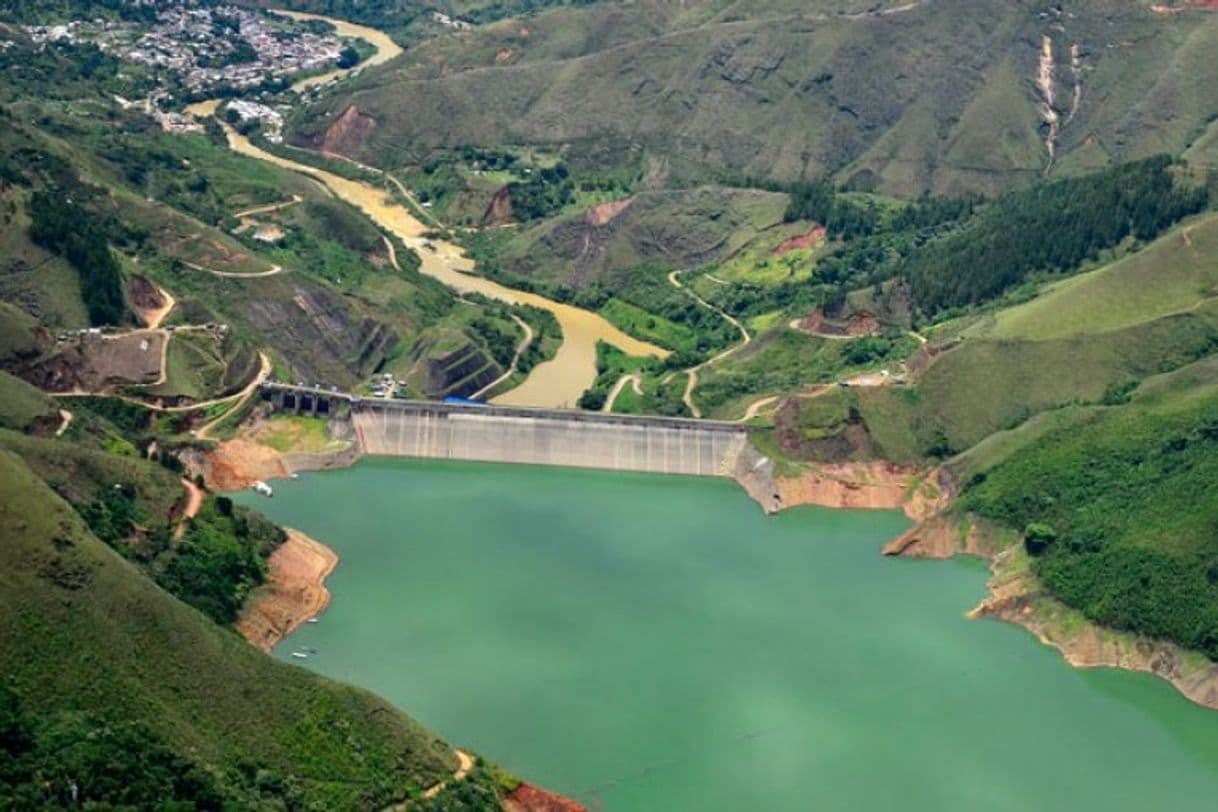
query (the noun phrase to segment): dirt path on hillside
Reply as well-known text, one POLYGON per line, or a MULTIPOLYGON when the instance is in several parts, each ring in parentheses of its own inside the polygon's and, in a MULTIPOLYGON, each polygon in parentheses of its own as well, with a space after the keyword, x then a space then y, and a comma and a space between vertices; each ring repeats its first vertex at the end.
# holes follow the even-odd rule
POLYGON ((158 329, 166 317, 176 304, 175 298, 161 286, 157 285, 156 287, 163 300, 163 305, 159 308, 145 309, 133 308, 148 329, 158 329))
POLYGON ((633 384, 633 389, 637 395, 643 396, 643 392, 641 386, 641 376, 636 373, 628 373, 623 375, 618 379, 608 395, 602 409, 603 412, 612 412, 614 403, 627 384, 633 384))
POLYGON ((700 409, 694 402, 692 398, 693 392, 696 387, 698 382, 697 367, 686 370, 687 382, 682 397, 683 402, 686 406, 694 418, 701 418, 702 414, 700 409))
POLYGON ((510 314, 512 319, 521 327, 524 333, 523 337, 516 347, 513 358, 507 370, 500 376, 472 395, 472 399, 479 399, 501 383, 509 379, 516 371, 520 359, 534 339, 534 332, 528 323, 514 314, 510 314))
POLYGON ((760 410, 780 400, 780 396, 768 396, 752 402, 747 408, 743 416, 737 422, 745 423, 757 417, 760 410))
POLYGON ((672 271, 667 277, 670 284, 692 298, 701 306, 717 314, 734 326, 741 334, 741 341, 716 355, 710 359, 686 370, 687 382, 682 400, 694 418, 702 418, 701 412, 693 400, 693 394, 698 382, 698 371, 728 357, 747 346, 751 342, 752 338, 745 326, 737 319, 725 311, 711 304, 680 282, 679 277, 680 271, 672 271))
POLYGON ((223 413, 199 429, 195 435, 197 439, 208 439, 210 431, 249 399, 261 384, 270 374, 272 367, 270 359, 264 352, 259 351, 260 367, 259 371, 249 384, 239 392, 227 398, 217 402, 234 401, 233 405, 223 413))
MULTIPOLYGON (((52 392, 46 393, 55 398, 100 397, 116 398, 156 412, 173 413, 187 412, 211 407, 247 397, 270 374, 271 366, 269 357, 261 351, 259 353, 262 364, 260 371, 250 383, 240 391, 231 395, 190 404, 173 406, 165 406, 140 400, 132 396, 106 391, 88 391, 76 390, 65 392, 52 392)), ((210 423, 206 428, 210 428, 223 417, 223 415, 210 423)))
POLYGON ((55 432, 55 437, 61 437, 68 429, 73 419, 73 414, 68 410, 60 408, 59 413, 62 422, 55 432))
POLYGON ((187 502, 181 519, 175 528, 173 536, 175 540, 181 539, 185 532, 188 521, 196 516, 202 504, 204 495, 202 490, 192 481, 184 477, 180 481, 187 493, 187 502))
POLYGON ((821 339, 837 341, 849 341, 859 337, 853 335, 847 334, 827 333, 819 331, 806 329, 802 324, 803 319, 797 318, 788 323, 788 327, 793 330, 821 339))
POLYGON ((382 234, 381 238, 387 250, 388 256, 390 263, 395 270, 401 273, 402 269, 397 259, 396 250, 392 241, 387 235, 382 234))
POLYGON ((289 200, 278 203, 259 206, 234 213, 234 217, 238 219, 247 218, 255 215, 274 212, 302 203, 303 199, 299 194, 293 194, 289 200))
MULTIPOLYGON (((472 756, 464 751, 454 748, 454 753, 458 760, 458 768, 454 771, 452 779, 454 782, 463 780, 473 768, 475 762, 472 756)), ((422 796, 426 799, 431 799, 435 797, 447 787, 449 783, 447 780, 436 784, 428 788, 422 796)))
POLYGON ((284 268, 277 264, 273 265, 269 270, 254 272, 238 272, 220 271, 208 268, 185 260, 181 260, 183 265, 197 271, 208 273, 215 276, 225 278, 261 278, 273 276, 286 272, 284 268))
POLYGON ((339 564, 339 558, 333 550, 295 529, 285 528, 288 538, 269 556, 267 582, 254 591, 236 627, 247 641, 268 653, 282 640, 306 622, 322 613, 329 604, 331 596, 324 582, 339 564))

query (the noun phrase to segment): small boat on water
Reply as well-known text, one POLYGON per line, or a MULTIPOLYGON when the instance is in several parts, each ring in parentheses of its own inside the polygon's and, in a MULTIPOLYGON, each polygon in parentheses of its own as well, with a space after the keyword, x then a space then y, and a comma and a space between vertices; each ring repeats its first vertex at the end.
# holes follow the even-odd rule
POLYGON ((266 482, 259 480, 254 482, 251 488, 257 493, 269 497, 273 497, 273 489, 266 482))
POLYGON ((305 622, 312 624, 315 624, 319 622, 319 618, 315 616, 310 618, 305 622))
POLYGON ((309 654, 305 652, 301 651, 293 651, 290 655, 294 658, 300 659, 304 659, 308 658, 309 654))

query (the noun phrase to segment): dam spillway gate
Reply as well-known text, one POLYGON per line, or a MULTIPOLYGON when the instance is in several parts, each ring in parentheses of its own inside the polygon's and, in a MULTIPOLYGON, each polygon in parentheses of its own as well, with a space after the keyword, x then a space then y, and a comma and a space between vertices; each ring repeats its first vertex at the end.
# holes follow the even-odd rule
POLYGON ((746 427, 738 424, 676 418, 632 416, 590 412, 383 399, 365 399, 317 390, 271 384, 264 386, 278 409, 348 418, 363 454, 544 465, 706 476, 731 476, 748 444, 746 427))

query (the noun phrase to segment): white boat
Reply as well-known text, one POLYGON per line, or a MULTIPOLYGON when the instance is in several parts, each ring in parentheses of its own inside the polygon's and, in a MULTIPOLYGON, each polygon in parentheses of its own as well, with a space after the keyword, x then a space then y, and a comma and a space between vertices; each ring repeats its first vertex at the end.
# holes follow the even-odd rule
POLYGON ((268 484, 261 480, 257 480, 251 487, 257 493, 269 497, 273 496, 273 489, 268 484))
POLYGON ((307 653, 299 651, 295 651, 290 655, 294 658, 302 659, 306 659, 309 655, 307 653))

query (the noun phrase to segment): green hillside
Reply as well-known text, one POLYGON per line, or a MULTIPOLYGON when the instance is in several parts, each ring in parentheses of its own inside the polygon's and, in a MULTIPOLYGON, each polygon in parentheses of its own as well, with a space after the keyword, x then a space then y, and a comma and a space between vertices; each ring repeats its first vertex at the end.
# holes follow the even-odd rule
POLYGON ((1213 532, 1218 494, 1218 392, 1212 363, 1200 371, 1205 382, 1186 377, 1138 395, 1126 406, 1076 411, 1058 424, 1024 436, 992 466, 974 466, 959 507, 1025 531, 1036 572, 1051 592, 1098 623, 1174 641, 1218 659, 1218 592, 1214 586, 1213 569, 1218 541, 1213 532))
POLYGON ((17 797, 63 798, 68 781, 79 779, 85 799, 122 804, 124 797, 93 783, 92 769, 111 759, 110 770, 135 770, 143 754, 125 749, 125 736, 140 736, 146 747, 168 751, 217 797, 246 808, 290 804, 337 808, 379 807, 441 780, 456 764, 448 748, 411 721, 372 696, 275 662, 232 633, 170 597, 91 535, 75 512, 10 451, 0 451, 0 582, 0 616, 5 620, 0 649, 5 666, 5 689, 18 697, 28 716, 37 748, 50 747, 68 731, 109 731, 79 763, 63 762, 55 773, 36 772, 18 778, 17 797))
POLYGON ((790 180, 828 175, 860 188, 877 188, 897 195, 991 193, 1033 181, 1046 173, 1072 174, 1162 152, 1204 157, 1208 123, 1218 111, 1205 79, 1218 37, 1218 18, 1202 13, 1156 15, 1143 3, 1090 0, 1043 8, 988 0, 916 4, 908 12, 874 14, 876 4, 833 2, 790 4, 752 0, 723 8, 708 3, 681 10, 655 1, 625 8, 613 2, 554 11, 482 28, 458 39, 442 36, 419 43, 390 69, 370 74, 295 118, 293 130, 300 143, 321 144, 328 124, 352 103, 377 124, 353 153, 380 166, 399 167, 420 160, 437 147, 531 145, 563 150, 573 165, 612 166, 631 145, 641 145, 658 182, 705 178, 725 171, 790 180), (1036 83, 1042 36, 1051 38, 1053 106, 1062 122, 1051 161, 1038 107, 1044 98, 1036 83))

